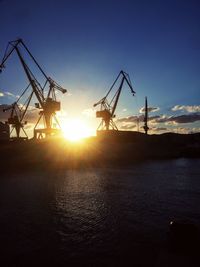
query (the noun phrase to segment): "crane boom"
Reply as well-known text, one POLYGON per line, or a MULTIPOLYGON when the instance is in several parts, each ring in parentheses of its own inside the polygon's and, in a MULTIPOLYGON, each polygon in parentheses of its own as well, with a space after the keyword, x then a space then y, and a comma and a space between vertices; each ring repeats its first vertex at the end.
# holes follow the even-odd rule
POLYGON ((43 108, 44 102, 44 97, 40 90, 37 87, 37 85, 35 81, 31 75, 31 73, 22 56, 18 48, 19 47, 15 47, 16 51, 18 55, 22 65, 27 77, 34 92, 42 108, 43 108))
POLYGON ((121 94, 122 88, 124 81, 124 77, 123 77, 120 84, 119 88, 117 92, 116 99, 113 106, 111 116, 113 117, 114 114, 118 103, 120 94, 121 94))
POLYGON ((14 42, 15 43, 11 45, 12 42, 9 42, 7 47, 3 58, 0 65, 0 70, 1 72, 4 67, 5 69, 5 66, 4 65, 7 60, 13 52, 17 46, 20 42, 20 40, 16 40, 18 41, 14 41, 14 42), (11 47, 10 52, 8 49, 10 45, 12 46, 11 47))
POLYGON ((134 97, 135 91, 134 92, 133 88, 130 82, 127 78, 128 77, 125 77, 129 75, 127 74, 123 71, 121 71, 119 75, 121 74, 122 75, 122 79, 119 87, 118 92, 116 95, 116 99, 114 104, 113 107, 111 115, 113 116, 117 106, 119 99, 119 95, 120 97, 121 92, 124 82, 125 81, 126 81, 129 87, 130 88, 133 95, 134 97))

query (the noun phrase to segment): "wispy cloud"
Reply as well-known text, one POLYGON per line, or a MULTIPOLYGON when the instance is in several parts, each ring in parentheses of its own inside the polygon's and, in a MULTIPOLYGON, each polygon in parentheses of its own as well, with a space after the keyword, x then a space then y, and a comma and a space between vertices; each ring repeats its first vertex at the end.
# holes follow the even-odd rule
POLYGON ((13 93, 6 91, 8 92, 4 92, 5 94, 6 95, 16 97, 13 93))
POLYGON ((125 125, 121 125, 120 128, 122 130, 132 130, 138 126, 134 124, 123 124, 125 125))
MULTIPOLYGON (((138 116, 131 116, 117 119, 116 122, 119 123, 134 123, 143 122, 144 120, 144 115, 140 115, 138 116)), ((153 121, 161 117, 158 115, 156 116, 149 116, 149 121, 153 121)))
MULTIPOLYGON (((158 107, 148 107, 148 112, 155 112, 160 110, 160 108, 158 107)), ((142 107, 139 111, 139 113, 144 113, 145 111, 145 107, 142 107)))
POLYGON ((5 96, 15 98, 19 98, 19 95, 14 95, 13 93, 6 91, 0 91, 0 97, 7 97, 5 96))
POLYGON ((170 110, 175 111, 186 111, 190 113, 196 112, 200 112, 200 105, 191 105, 193 106, 189 105, 176 105, 170 110))
POLYGON ((118 123, 125 123, 123 122, 128 123, 134 123, 138 122, 139 119, 140 121, 141 116, 130 116, 128 117, 120 118, 115 121, 118 123))

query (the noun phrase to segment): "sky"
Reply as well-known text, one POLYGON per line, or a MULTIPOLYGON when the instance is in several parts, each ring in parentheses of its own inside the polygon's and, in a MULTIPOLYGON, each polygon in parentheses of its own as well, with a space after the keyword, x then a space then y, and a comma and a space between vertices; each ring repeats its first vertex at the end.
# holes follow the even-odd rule
MULTIPOLYGON (((196 0, 151 1, 143 0, 106 0, 67 0, 30 1, 18 0, 0 0, 1 33, 0 38, 0 60, 3 56, 8 41, 22 38, 47 74, 69 91, 66 95, 58 93, 57 97, 61 101, 62 109, 59 115, 61 121, 67 123, 67 119, 77 118, 85 122, 92 128, 94 133, 100 121, 95 116, 95 110, 92 106, 106 94, 119 72, 123 70, 129 74, 136 96, 132 96, 128 87, 124 86, 116 111, 116 123, 119 129, 143 131, 143 117, 144 97, 148 96, 150 133, 161 133, 170 131, 181 133, 200 132, 200 80, 199 76, 200 68, 200 2, 196 0), (138 117, 140 122, 138 126, 138 117)), ((5 122, 5 116, 2 112, 3 107, 14 102, 26 87, 28 83, 17 56, 13 54, 6 63, 6 67, 0 75, 0 120, 5 122)), ((30 132, 31 126, 27 124, 30 132)))

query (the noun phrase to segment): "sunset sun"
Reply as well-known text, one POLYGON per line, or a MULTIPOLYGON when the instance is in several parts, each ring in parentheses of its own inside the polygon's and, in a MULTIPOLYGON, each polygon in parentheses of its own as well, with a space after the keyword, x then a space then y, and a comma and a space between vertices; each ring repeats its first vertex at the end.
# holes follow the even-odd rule
POLYGON ((92 130, 88 127, 86 123, 81 120, 77 118, 73 119, 69 119, 65 121, 63 121, 61 126, 64 137, 68 140, 74 142, 80 141, 82 139, 91 136, 92 132, 92 130))

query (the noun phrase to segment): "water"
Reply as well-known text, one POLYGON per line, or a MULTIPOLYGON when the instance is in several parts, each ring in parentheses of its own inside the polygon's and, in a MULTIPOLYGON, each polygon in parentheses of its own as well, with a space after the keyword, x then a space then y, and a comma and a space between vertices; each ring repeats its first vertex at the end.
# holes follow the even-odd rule
POLYGON ((155 266, 160 251, 166 242, 169 222, 174 219, 190 221, 200 226, 200 159, 179 159, 176 160, 147 162, 133 165, 125 169, 107 168, 94 169, 90 168, 78 170, 69 170, 57 172, 42 172, 36 171, 18 174, 2 175, 0 183, 0 209, 1 249, 2 259, 6 262, 6 266, 36 266, 40 265, 69 266, 155 266))

